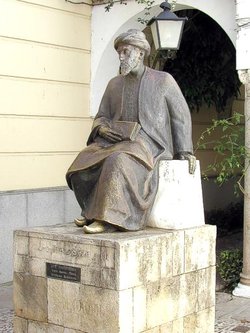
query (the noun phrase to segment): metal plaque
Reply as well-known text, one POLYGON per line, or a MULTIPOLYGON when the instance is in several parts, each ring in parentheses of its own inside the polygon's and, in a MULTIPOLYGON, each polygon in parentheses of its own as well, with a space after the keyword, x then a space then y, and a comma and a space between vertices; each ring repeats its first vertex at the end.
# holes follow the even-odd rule
POLYGON ((77 267, 68 266, 51 263, 46 263, 46 276, 50 278, 64 280, 74 282, 80 282, 81 280, 81 269, 77 267))

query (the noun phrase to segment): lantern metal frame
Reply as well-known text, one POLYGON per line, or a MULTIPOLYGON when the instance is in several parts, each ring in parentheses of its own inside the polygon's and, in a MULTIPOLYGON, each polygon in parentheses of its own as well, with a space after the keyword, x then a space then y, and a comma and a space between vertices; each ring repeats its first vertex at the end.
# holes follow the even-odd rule
POLYGON ((171 9, 171 5, 166 1, 162 3, 161 2, 160 8, 164 9, 163 10, 158 16, 151 18, 147 24, 147 26, 151 27, 151 30, 156 51, 158 52, 158 54, 157 58, 159 58, 159 55, 163 56, 165 52, 165 57, 169 58, 174 54, 177 52, 173 52, 179 49, 182 37, 185 22, 188 20, 187 17, 179 17, 174 13, 170 11, 171 9), (175 47, 171 46, 162 46, 162 42, 163 38, 160 33, 159 23, 160 21, 177 22, 178 22, 179 28, 178 26, 179 32, 178 39, 175 44, 176 45, 175 47), (154 29, 156 30, 158 47, 157 46, 155 40, 155 32, 152 31, 152 27, 155 22, 155 26, 154 29))

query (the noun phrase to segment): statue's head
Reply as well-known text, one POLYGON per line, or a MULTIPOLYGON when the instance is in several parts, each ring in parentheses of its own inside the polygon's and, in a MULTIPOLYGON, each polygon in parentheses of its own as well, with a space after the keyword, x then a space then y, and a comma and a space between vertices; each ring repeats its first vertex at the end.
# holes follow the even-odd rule
POLYGON ((120 63, 120 70, 122 75, 126 75, 141 64, 142 64, 145 56, 147 57, 150 53, 150 46, 146 38, 144 33, 139 30, 131 29, 126 32, 121 34, 116 38, 114 42, 114 46, 119 55, 120 63))

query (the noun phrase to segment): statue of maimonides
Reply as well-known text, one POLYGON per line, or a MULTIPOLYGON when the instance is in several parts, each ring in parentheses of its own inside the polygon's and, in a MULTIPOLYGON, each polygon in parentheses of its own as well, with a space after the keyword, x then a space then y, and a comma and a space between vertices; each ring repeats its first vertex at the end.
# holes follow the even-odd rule
POLYGON ((143 32, 131 29, 117 37, 114 42, 114 46, 119 55, 120 63, 120 75, 115 77, 109 82, 103 97, 87 143, 87 147, 82 150, 69 169, 66 176, 69 186, 74 192, 77 200, 82 210, 82 217, 74 222, 79 226, 83 226, 84 232, 89 233, 111 232, 117 230, 132 231, 139 230, 144 228, 156 195, 158 178, 158 163, 160 159, 188 159, 191 164, 190 172, 194 172, 195 160, 193 155, 190 111, 184 98, 176 82, 170 74, 152 69, 143 65, 144 57, 149 55, 150 47, 143 32))

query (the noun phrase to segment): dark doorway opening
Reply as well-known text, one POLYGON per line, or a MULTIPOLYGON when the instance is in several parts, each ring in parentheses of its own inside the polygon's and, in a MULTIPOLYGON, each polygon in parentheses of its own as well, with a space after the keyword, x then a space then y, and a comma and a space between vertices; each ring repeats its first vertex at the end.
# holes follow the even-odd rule
POLYGON ((174 59, 168 59, 163 66, 163 70, 172 74, 178 83, 187 101, 191 111, 198 111, 202 105, 215 106, 217 112, 224 111, 228 101, 231 97, 238 97, 240 84, 236 69, 236 53, 235 48, 228 36, 216 21, 201 11, 192 9, 175 12, 180 17, 188 17, 180 47, 174 59))

